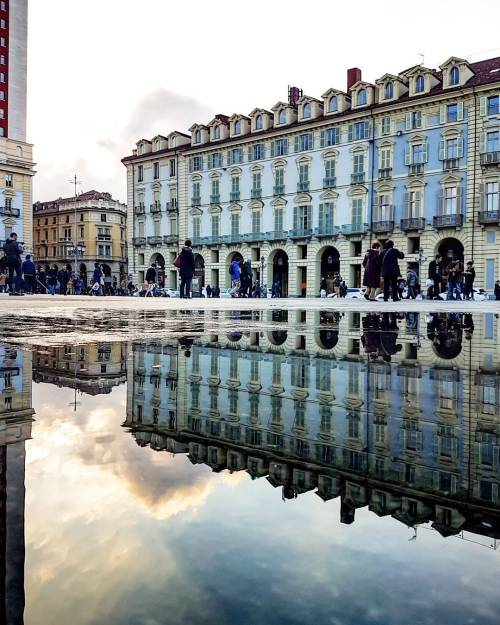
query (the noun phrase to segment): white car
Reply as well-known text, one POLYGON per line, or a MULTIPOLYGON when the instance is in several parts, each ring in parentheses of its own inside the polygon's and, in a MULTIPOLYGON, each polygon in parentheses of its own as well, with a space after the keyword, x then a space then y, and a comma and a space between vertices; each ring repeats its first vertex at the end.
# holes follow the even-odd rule
POLYGON ((166 297, 179 298, 180 296, 180 292, 181 291, 170 288, 164 288, 163 291, 166 297))
MULTIPOLYGON (((475 301, 484 301, 489 299, 488 293, 483 289, 481 288, 478 289, 474 288, 473 291, 473 297, 475 301)), ((439 294, 440 299, 445 300, 446 300, 447 294, 445 290, 445 292, 439 294)))
MULTIPOLYGON (((358 288, 350 287, 352 288, 347 288, 347 292, 345 296, 345 299, 360 299, 364 298, 364 294, 365 290, 364 288, 358 288)), ((326 297, 330 298, 337 297, 335 293, 331 293, 326 297)))

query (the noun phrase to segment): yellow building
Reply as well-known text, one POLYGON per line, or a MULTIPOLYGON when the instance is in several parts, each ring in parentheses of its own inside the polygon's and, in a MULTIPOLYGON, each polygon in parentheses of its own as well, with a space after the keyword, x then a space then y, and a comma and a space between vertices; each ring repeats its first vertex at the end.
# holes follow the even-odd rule
POLYGON ((33 206, 33 249, 35 262, 42 264, 55 264, 59 266, 69 264, 73 267, 75 263, 75 249, 77 254, 77 268, 82 277, 92 273, 95 263, 102 264, 105 275, 111 275, 119 280, 121 276, 127 276, 126 229, 126 205, 112 198, 111 194, 92 190, 71 198, 61 198, 47 202, 36 202, 33 206))

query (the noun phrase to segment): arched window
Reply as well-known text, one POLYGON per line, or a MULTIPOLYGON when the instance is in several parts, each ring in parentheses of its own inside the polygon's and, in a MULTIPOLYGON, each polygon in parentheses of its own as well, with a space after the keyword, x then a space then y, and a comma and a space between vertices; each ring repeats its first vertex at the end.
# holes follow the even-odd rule
POLYGON ((329 105, 329 112, 337 112, 338 110, 338 100, 337 96, 333 96, 330 98, 329 105))
POLYGON ((285 124, 287 120, 286 115, 286 111, 285 109, 281 109, 279 112, 279 124, 285 124))
POLYGON ((310 118, 312 113, 311 104, 308 102, 303 105, 303 110, 302 117, 305 119, 310 118))
POLYGON ((359 106, 366 105, 367 101, 367 96, 366 89, 360 89, 357 94, 357 105, 359 106))
POLYGON ((171 139, 171 147, 176 147, 176 138, 174 135, 171 139))
POLYGON ((236 120, 234 124, 234 133, 235 135, 239 135, 241 132, 241 122, 240 120, 236 120))
POLYGON ((424 90, 425 85, 424 76, 422 75, 418 75, 415 80, 415 92, 418 93, 422 93, 424 90))
POLYGON ((460 73, 458 67, 454 66, 450 71, 450 85, 458 85, 460 81, 460 73))
POLYGON ((214 127, 213 136, 214 134, 214 139, 220 139, 220 125, 219 127, 218 125, 214 127))
POLYGON ((392 99, 394 96, 394 87, 393 82, 387 82, 385 86, 385 99, 392 99))
POLYGON ((263 117, 260 113, 259 115, 257 115, 255 123, 256 130, 261 130, 263 127, 263 117))
POLYGON ((200 143, 201 141, 201 133, 199 129, 196 129, 194 135, 194 143, 200 143))

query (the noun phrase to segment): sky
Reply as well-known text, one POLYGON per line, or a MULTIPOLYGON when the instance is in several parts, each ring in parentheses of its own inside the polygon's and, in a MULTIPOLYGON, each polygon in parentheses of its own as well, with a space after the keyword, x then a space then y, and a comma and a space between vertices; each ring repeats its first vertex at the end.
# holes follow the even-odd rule
POLYGON ((29 0, 28 141, 33 143, 37 174, 34 183, 34 202, 72 195, 70 181, 76 172, 83 190, 109 191, 118 199, 126 201, 126 175, 120 159, 129 154, 137 141, 175 130, 186 131, 193 122, 209 122, 215 113, 248 113, 257 106, 270 109, 277 101, 286 99, 288 84, 300 86, 306 94, 319 97, 330 87, 345 89, 347 68, 361 67, 364 79, 372 82, 387 72, 396 73, 423 60, 426 66, 437 67, 452 55, 475 61, 500 55, 500 2, 496 0, 476 0, 473 4, 459 0, 422 0, 418 3, 399 0, 360 0, 346 3, 318 0, 314 3, 226 0, 70 0, 29 0))

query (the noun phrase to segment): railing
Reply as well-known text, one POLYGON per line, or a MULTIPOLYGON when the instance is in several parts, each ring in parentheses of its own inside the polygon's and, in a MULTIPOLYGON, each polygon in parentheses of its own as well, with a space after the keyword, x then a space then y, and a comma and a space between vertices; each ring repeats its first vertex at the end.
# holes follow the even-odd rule
POLYGON ((112 240, 112 236, 109 234, 97 234, 97 241, 110 241, 112 240))
POLYGON ((161 211, 161 204, 159 203, 155 203, 150 205, 150 212, 153 213, 160 213, 161 211))
POLYGON ((351 174, 351 183, 354 184, 359 184, 364 183, 365 179, 365 173, 363 172, 357 172, 359 173, 355 173, 351 174))
POLYGON ((178 209, 178 205, 177 200, 172 200, 166 203, 166 210, 169 212, 176 212, 178 209))
POLYGON ((248 242, 254 242, 265 241, 266 239, 266 234, 261 232, 250 232, 252 233, 247 233, 243 235, 243 241, 248 242))
POLYGON ((134 207, 134 212, 136 215, 140 215, 145 214, 145 206, 143 205, 139 205, 134 207))
POLYGON ((59 242, 62 243, 73 243, 74 241, 75 240, 71 237, 59 237, 59 242))
POLYGON ((219 204, 220 202, 220 194, 211 194, 210 197, 210 204, 219 204))
POLYGON ((328 236, 336 236, 340 233, 340 228, 336 226, 330 225, 326 226, 321 226, 315 229, 314 232, 315 236, 319 237, 328 236))
POLYGON ((137 247, 146 245, 146 237, 133 237, 132 241, 133 245, 137 247))
POLYGON ((262 196, 262 189, 260 188, 255 188, 251 189, 251 198, 254 199, 260 199, 262 196))
POLYGON ((289 233, 285 230, 272 230, 274 231, 270 231, 266 232, 266 239, 269 240, 283 240, 287 238, 289 233))
POLYGON ((163 237, 161 236, 149 236, 148 235, 147 240, 148 245, 160 245, 163 241, 163 237))
POLYGON ((380 168, 378 172, 378 175, 379 179, 384 179, 382 180, 388 179, 392 177, 392 168, 380 168))
POLYGON ((401 230, 423 230, 425 227, 425 218, 419 217, 407 217, 400 220, 400 226, 401 230))
POLYGON ((307 238, 311 237, 313 233, 313 229, 311 228, 296 228, 298 229, 293 229, 288 232, 288 234, 289 238, 294 239, 303 238, 307 238))
POLYGON ((481 211, 479 214, 479 223, 500 223, 500 210, 494 210, 492 211, 481 211))
POLYGON ((448 158, 443 161, 443 170, 449 170, 458 169, 459 167, 459 159, 457 158, 448 158))
POLYGON ((445 214, 434 216, 433 220, 433 224, 435 228, 455 227, 459 227, 463 225, 463 215, 459 213, 454 214, 445 214))
POLYGON ((169 235, 164 235, 163 238, 163 242, 167 244, 178 244, 179 240, 179 235, 175 234, 171 234, 169 235))
POLYGON ((343 234, 347 235, 354 234, 359 234, 364 233, 368 231, 368 224, 364 223, 359 223, 355 223, 342 225, 341 229, 343 234))
POLYGON ((418 163, 420 164, 415 164, 409 165, 409 175, 420 175, 424 173, 424 164, 422 163, 418 163))
POLYGON ((0 207, 0 215, 16 217, 20 217, 20 209, 16 208, 0 207))
POLYGON ((230 201, 232 202, 236 202, 240 200, 240 191, 231 191, 230 194, 230 201))
POLYGON ((394 228, 394 221, 392 220, 383 220, 381 221, 377 221, 373 222, 372 227, 373 232, 376 233, 388 232, 392 232, 394 228))
POLYGON ((323 180, 323 188, 332 188, 336 187, 336 177, 335 177, 329 176, 331 177, 324 177, 323 180))
POLYGON ((274 185, 273 190, 273 194, 276 195, 283 195, 285 192, 285 186, 284 184, 282 185, 274 185))
POLYGON ((480 159, 481 165, 489 165, 500 164, 500 151, 490 151, 492 152, 488 152, 481 154, 480 159))
POLYGON ((299 181, 297 184, 297 191, 300 192, 305 192, 309 191, 309 181, 299 181))
POLYGON ((201 196, 192 196, 191 201, 191 205, 194 206, 200 206, 201 204, 201 196))

